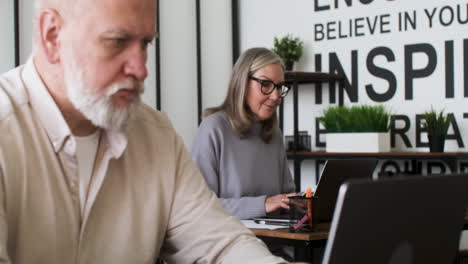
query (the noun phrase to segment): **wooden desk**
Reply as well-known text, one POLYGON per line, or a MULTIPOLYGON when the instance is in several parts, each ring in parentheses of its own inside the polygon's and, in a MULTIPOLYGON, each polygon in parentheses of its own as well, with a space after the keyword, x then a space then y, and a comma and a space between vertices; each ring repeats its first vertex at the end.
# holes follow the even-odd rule
MULTIPOLYGON (((317 227, 317 231, 306 233, 290 233, 288 228, 282 228, 273 230, 265 229, 259 229, 251 228, 250 230, 258 237, 267 243, 274 244, 289 245, 295 247, 295 261, 304 261, 312 263, 313 261, 313 249, 316 248, 324 247, 328 238, 330 225, 329 223, 325 224, 321 224, 317 227)), ((465 216, 464 223, 462 231, 468 230, 468 216, 465 216)))
POLYGON ((293 233, 289 232, 288 228, 282 228, 273 230, 265 229, 256 229, 253 228, 251 229, 257 237, 269 237, 274 238, 294 240, 303 241, 314 241, 327 240, 329 231, 328 230, 309 232, 311 233, 293 233))
POLYGON ((325 247, 329 232, 330 224, 326 223, 327 224, 320 224, 315 231, 307 233, 295 233, 289 232, 289 228, 282 228, 273 230, 265 229, 257 229, 251 228, 255 235, 264 241, 269 244, 273 244, 293 246, 294 247, 295 261, 303 261, 313 263, 313 254, 314 248, 323 248, 325 247))

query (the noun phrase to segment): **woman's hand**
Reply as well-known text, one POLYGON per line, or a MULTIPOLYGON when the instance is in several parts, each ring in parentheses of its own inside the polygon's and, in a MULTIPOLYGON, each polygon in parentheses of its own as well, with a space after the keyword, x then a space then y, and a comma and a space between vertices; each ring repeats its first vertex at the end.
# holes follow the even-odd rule
POLYGON ((271 213, 276 211, 282 208, 285 209, 289 209, 289 205, 290 201, 288 197, 298 195, 295 193, 290 193, 288 194, 279 194, 274 196, 268 197, 265 201, 265 208, 267 213, 271 213))

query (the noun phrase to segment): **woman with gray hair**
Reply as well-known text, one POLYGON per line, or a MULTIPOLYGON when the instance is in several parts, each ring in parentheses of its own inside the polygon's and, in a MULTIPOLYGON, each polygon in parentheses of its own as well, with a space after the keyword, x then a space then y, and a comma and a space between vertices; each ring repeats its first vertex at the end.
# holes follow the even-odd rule
POLYGON ((244 219, 259 217, 285 209, 289 208, 289 196, 294 195, 294 184, 289 170, 281 132, 279 128, 277 116, 277 108, 290 89, 284 85, 284 65, 280 57, 271 50, 264 48, 251 48, 244 52, 237 61, 233 69, 226 98, 220 106, 205 109, 205 117, 198 130, 192 149, 192 157, 205 178, 209 186, 217 195, 222 204, 229 214, 244 219))

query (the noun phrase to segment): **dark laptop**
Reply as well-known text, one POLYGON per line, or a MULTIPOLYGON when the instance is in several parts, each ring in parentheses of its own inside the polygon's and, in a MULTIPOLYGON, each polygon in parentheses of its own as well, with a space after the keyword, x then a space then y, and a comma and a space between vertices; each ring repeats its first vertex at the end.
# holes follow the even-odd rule
POLYGON ((418 176, 409 178, 385 179, 373 182, 369 180, 358 180, 345 183, 340 189, 323 261, 324 264, 352 263, 369 264, 410 264, 453 263, 458 248, 460 235, 462 230, 467 202, 468 175, 445 175, 441 176, 418 176))
POLYGON ((350 159, 346 160, 329 160, 326 162, 314 195, 313 208, 314 220, 321 222, 331 222, 340 186, 347 180, 358 179, 371 179, 378 162, 376 159, 350 159))
MULTIPOLYGON (((312 208, 313 208, 314 221, 323 222, 331 222, 340 185, 347 180, 363 178, 370 179, 376 166, 378 161, 375 159, 341 159, 337 160, 328 160, 325 164, 318 184, 314 196, 315 197, 312 208)), ((272 215, 265 217, 254 218, 254 222, 265 224, 272 224, 287 225, 290 216, 287 211, 277 215, 272 215)))

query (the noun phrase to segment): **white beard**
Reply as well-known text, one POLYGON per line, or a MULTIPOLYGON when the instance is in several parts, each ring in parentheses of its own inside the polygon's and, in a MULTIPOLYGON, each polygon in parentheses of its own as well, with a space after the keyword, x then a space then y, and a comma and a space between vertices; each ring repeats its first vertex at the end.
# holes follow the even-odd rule
POLYGON ((78 67, 73 58, 68 58, 69 64, 65 64, 64 69, 65 84, 67 88, 68 97, 74 107, 78 110, 90 121, 96 126, 101 128, 121 131, 125 128, 141 101, 139 96, 135 98, 127 107, 118 108, 113 106, 112 100, 111 96, 122 89, 127 89, 136 90, 140 95, 144 90, 143 81, 137 81, 129 79, 111 84, 106 90, 106 95, 98 96, 92 93, 95 89, 86 85, 83 76, 83 71, 78 67))

